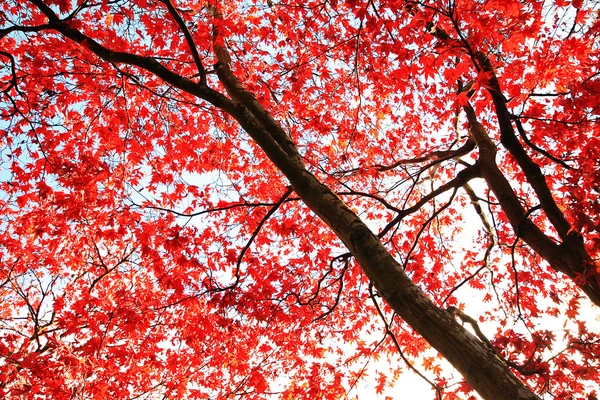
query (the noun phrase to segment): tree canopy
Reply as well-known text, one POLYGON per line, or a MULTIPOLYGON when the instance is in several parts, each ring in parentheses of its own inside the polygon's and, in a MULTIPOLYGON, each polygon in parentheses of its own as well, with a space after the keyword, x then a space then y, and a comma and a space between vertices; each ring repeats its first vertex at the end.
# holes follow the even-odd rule
POLYGON ((600 304, 600 151, 600 6, 596 1, 356 0, 4 0, 0 5, 0 389, 3 398, 120 399, 354 398, 363 379, 375 381, 373 396, 387 394, 401 374, 411 369, 432 386, 432 398, 463 399, 476 393, 486 399, 595 399, 600 391, 600 333, 593 328, 600 304))

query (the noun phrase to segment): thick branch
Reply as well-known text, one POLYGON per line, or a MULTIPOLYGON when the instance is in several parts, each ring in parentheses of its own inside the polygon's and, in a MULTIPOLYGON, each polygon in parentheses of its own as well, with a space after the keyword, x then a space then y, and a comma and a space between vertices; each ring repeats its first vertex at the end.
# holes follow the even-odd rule
MULTIPOLYGON (((475 112, 469 104, 463 107, 467 115, 470 128, 470 133, 476 141, 480 150, 480 155, 476 164, 480 169, 481 175, 497 198, 503 210, 516 233, 537 253, 547 261, 554 270, 564 273, 571 278, 576 278, 577 272, 586 269, 584 261, 589 259, 581 241, 581 249, 578 243, 580 237, 570 234, 562 244, 557 244, 542 232, 530 219, 507 179, 497 165, 495 159, 497 151, 494 144, 483 127, 478 121, 475 112)), ((584 291, 595 304, 600 305, 600 289, 595 281, 591 281, 581 286, 584 291)))
MULTIPOLYGON (((490 166, 486 180, 490 185, 490 180, 496 180, 493 190, 498 197, 497 189, 501 195, 508 196, 502 207, 507 214, 517 234, 521 235, 530 246, 551 264, 556 271, 563 272, 572 278, 590 275, 589 269, 594 267, 591 259, 585 248, 583 239, 571 226, 555 202, 541 169, 529 156, 517 138, 511 123, 511 115, 506 106, 506 99, 503 94, 493 67, 487 55, 481 52, 474 53, 461 33, 456 20, 451 18, 456 30, 461 37, 461 42, 474 62, 477 71, 483 70, 491 75, 487 86, 495 107, 501 134, 501 141, 503 145, 516 160, 530 185, 534 190, 540 202, 541 207, 548 219, 555 228, 563 243, 557 252, 553 242, 528 220, 522 217, 522 207, 519 203, 510 186, 492 161, 495 156, 495 148, 492 156, 484 157, 490 166), (523 229, 530 231, 529 240, 525 239, 523 229), (552 244, 548 249, 543 243, 552 244)), ((584 291, 596 305, 600 306, 600 286, 595 279, 589 279, 580 285, 584 291)), ((454 41, 445 31, 430 23, 427 28, 430 33, 440 40, 449 44, 454 41)), ((483 129, 476 120, 471 126, 476 128, 475 133, 483 129)), ((490 140, 488 145, 494 144, 490 140)), ((470 123, 474 118, 469 118, 470 123)))
MULTIPOLYGON (((223 39, 218 28, 214 26, 213 31, 213 48, 218 61, 215 66, 215 70, 219 79, 234 102, 243 104, 254 116, 271 134, 275 140, 288 155, 296 162, 303 166, 302 159, 295 145, 291 139, 279 124, 275 121, 271 115, 262 105, 254 95, 248 91, 230 69, 231 58, 229 52, 223 43, 223 39)), ((209 5, 209 8, 214 18, 221 21, 223 17, 217 5, 209 5)))
POLYGON ((488 90, 492 98, 495 107, 501 134, 501 141, 504 146, 516 160, 538 197, 542 208, 550 221, 554 226, 563 241, 567 240, 571 229, 570 225, 556 204, 539 166, 530 158, 516 137, 511 121, 511 115, 506 106, 506 100, 502 93, 500 85, 490 61, 488 57, 482 53, 478 53, 477 56, 478 61, 485 71, 491 74, 488 90))

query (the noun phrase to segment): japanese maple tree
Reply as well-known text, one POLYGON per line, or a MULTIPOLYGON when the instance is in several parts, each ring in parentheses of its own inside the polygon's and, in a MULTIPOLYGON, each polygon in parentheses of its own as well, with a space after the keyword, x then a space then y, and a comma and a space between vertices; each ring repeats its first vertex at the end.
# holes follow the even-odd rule
POLYGON ((600 140, 600 7, 596 1, 561 1, 249 0, 4 0, 0 5, 0 390, 2 398, 97 399, 354 398, 363 380, 373 382, 373 395, 390 393, 400 374, 410 369, 431 385, 434 398, 459 399, 478 394, 485 399, 595 399, 600 391, 600 334, 592 327, 600 301, 600 140))

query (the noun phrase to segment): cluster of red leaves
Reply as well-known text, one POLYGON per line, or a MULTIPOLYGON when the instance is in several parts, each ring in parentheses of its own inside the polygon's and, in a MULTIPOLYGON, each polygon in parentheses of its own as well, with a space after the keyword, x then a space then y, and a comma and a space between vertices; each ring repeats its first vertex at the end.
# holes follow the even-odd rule
MULTIPOLYGON (((474 240, 460 232, 480 222, 463 190, 419 204, 421 198, 452 179, 472 155, 425 168, 435 152, 444 151, 467 135, 467 125, 457 109, 471 102, 493 139, 500 140, 488 90, 491 74, 474 69, 472 49, 485 53, 494 65, 514 116, 522 122, 531 157, 539 164, 556 199, 576 231, 582 234, 594 261, 600 253, 600 170, 598 108, 600 101, 599 18, 593 2, 445 1, 221 1, 222 21, 209 12, 212 1, 29 1, 5 0, 0 7, 0 396, 22 398, 233 398, 237 397, 338 398, 355 387, 371 357, 399 355, 374 307, 368 280, 332 233, 287 188, 287 182, 227 113, 133 65, 106 63, 91 52, 96 41, 113 51, 153 57, 170 70, 196 82, 200 77, 184 35, 167 9, 171 2, 188 28, 207 71, 207 83, 218 89, 212 39, 215 25, 232 55, 234 73, 281 124, 298 146, 306 165, 378 231, 384 230, 400 210, 421 204, 381 237, 411 277, 438 303, 464 304, 472 295, 485 301, 484 322, 502 356, 539 372, 522 377, 533 389, 562 398, 583 398, 599 387, 600 337, 579 312, 577 285, 552 271, 534 251, 523 245, 487 188, 474 187, 494 230, 482 226, 474 240), (43 2, 88 38, 79 44, 59 34, 40 10, 43 2), (550 316, 564 322, 559 334, 548 331, 542 321, 550 316), (473 82, 470 93, 457 91, 457 82, 473 82), (469 289, 458 288, 468 277, 469 289)), ((498 161, 524 206, 532 209, 538 201, 512 158, 500 150, 498 161)), ((449 398, 461 398, 471 388, 453 384, 452 372, 437 358, 424 358, 423 367, 449 398)), ((406 357, 417 360, 429 347, 393 316, 389 326, 406 357)), ((393 385, 397 376, 377 375, 377 393, 393 385)), ((543 214, 534 212, 529 217, 550 235, 554 234, 543 214)), ((597 278, 600 273, 593 264, 580 282, 597 278)))

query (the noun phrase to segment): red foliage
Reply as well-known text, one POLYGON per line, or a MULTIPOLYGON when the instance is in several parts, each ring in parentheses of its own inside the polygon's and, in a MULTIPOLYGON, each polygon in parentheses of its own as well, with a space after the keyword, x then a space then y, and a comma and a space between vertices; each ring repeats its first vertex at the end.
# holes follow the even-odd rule
POLYGON ((354 395, 369 360, 391 357, 392 369, 376 361, 372 391, 382 395, 398 379, 398 347, 450 398, 466 398, 471 392, 413 331, 373 294, 366 276, 332 231, 303 204, 282 174, 232 117, 235 110, 203 98, 205 89, 229 96, 216 73, 219 48, 229 52, 232 71, 294 141, 305 165, 370 225, 413 280, 440 306, 464 304, 476 313, 499 355, 522 368, 513 369, 537 393, 564 399, 593 399, 600 390, 600 335, 579 286, 600 286, 600 151, 600 57, 598 9, 591 1, 351 1, 250 1, 134 0, 128 1, 4 0, 0 10, 0 398, 238 398, 341 398, 354 395), (454 179, 480 156, 477 147, 460 153, 473 125, 462 110, 471 107, 499 151, 495 159, 530 221, 556 244, 581 239, 586 254, 579 266, 560 274, 521 234, 499 197, 479 178, 466 187, 454 179), (570 228, 562 232, 517 158, 507 150, 493 96, 504 96, 518 140, 529 158, 540 167, 552 200, 570 228), (480 54, 494 67, 487 70, 480 54))

